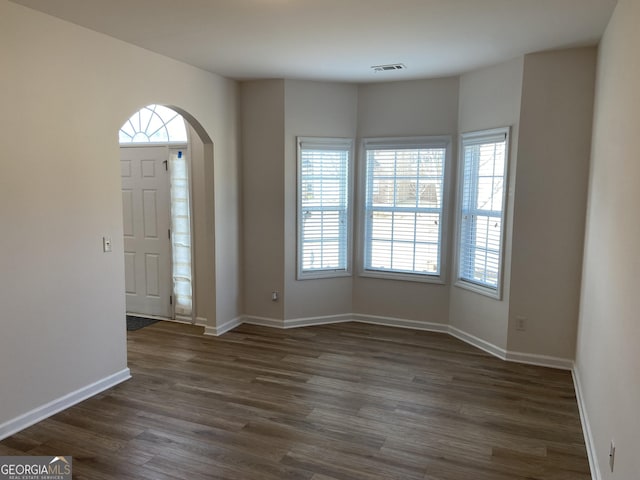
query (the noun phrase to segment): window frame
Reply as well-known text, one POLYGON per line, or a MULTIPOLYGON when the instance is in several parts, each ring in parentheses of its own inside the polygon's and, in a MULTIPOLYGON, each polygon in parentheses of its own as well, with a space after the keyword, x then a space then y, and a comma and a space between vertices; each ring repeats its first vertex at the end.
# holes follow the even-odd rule
POLYGON ((438 135, 436 136, 385 137, 369 137, 361 139, 358 172, 358 232, 359 236, 358 247, 358 276, 362 277, 436 284, 446 284, 448 274, 449 212, 450 208, 452 137, 448 135, 438 135), (368 245, 367 244, 367 169, 367 151, 377 148, 384 149, 445 148, 445 156, 443 170, 441 221, 439 236, 439 273, 435 274, 387 270, 367 269, 366 262, 368 245))
POLYGON ((165 145, 178 146, 189 142, 189 130, 187 126, 187 122, 181 114, 172 108, 161 104, 150 104, 133 113, 121 126, 118 133, 119 146, 150 146, 165 145), (179 137, 172 136, 169 126, 174 121, 180 122, 181 126, 179 137), (166 140, 163 138, 157 139, 152 137, 162 130, 166 133, 166 140), (159 120, 159 126, 153 130, 149 130, 153 119, 159 120), (142 120, 143 112, 147 112, 148 118, 143 127, 142 120), (147 139, 144 141, 134 140, 141 133, 147 139), (130 138, 123 140, 123 135, 130 138))
POLYGON ((353 212, 353 203, 354 142, 352 138, 330 137, 319 137, 297 136, 296 141, 296 262, 296 280, 303 280, 348 277, 352 276, 353 212), (302 199, 302 152, 304 147, 321 150, 347 151, 347 177, 345 181, 347 195, 345 237, 345 259, 346 263, 345 268, 308 270, 303 270, 302 199))
POLYGON ((483 130, 473 131, 460 134, 458 152, 458 173, 456 199, 456 238, 454 252, 455 277, 454 286, 498 300, 502 300, 504 285, 504 277, 505 255, 508 226, 508 208, 511 150, 510 138, 511 134, 511 126, 483 130), (489 140, 503 135, 505 139, 505 156, 504 165, 501 220, 502 230, 500 236, 497 285, 495 289, 485 284, 474 282, 468 279, 462 278, 460 263, 462 243, 462 228, 464 184, 464 169, 466 140, 470 140, 477 144, 479 140, 486 139, 488 143, 494 143, 489 140))

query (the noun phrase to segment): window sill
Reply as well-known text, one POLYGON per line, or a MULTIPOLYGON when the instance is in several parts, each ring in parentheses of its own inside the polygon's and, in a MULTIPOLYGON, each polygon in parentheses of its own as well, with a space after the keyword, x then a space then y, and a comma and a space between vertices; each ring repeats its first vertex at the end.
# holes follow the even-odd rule
POLYGON ((424 283, 444 285, 446 283, 441 275, 415 274, 405 273, 370 270, 364 270, 358 273, 360 277, 381 279, 386 280, 403 281, 420 283, 424 283))
POLYGON ((296 278, 297 281, 324 279, 352 277, 351 271, 338 270, 340 271, 329 271, 307 272, 298 272, 296 278))
POLYGON ((464 281, 465 280, 458 279, 454 284, 454 286, 497 300, 502 300, 501 290, 496 288, 496 290, 479 285, 464 281))

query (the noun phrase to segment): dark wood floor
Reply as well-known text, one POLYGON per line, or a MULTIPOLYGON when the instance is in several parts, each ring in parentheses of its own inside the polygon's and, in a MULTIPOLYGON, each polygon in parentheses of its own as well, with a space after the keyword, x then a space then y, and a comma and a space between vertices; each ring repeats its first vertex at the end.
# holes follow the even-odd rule
POLYGON ((219 338, 203 337, 198 327, 162 322, 128 334, 129 358, 133 379, 0 442, 0 455, 73 455, 74 479, 160 479, 276 479, 573 480, 589 479, 589 470, 570 372, 503 362, 446 335, 351 323, 289 330, 279 330, 245 325, 219 338))

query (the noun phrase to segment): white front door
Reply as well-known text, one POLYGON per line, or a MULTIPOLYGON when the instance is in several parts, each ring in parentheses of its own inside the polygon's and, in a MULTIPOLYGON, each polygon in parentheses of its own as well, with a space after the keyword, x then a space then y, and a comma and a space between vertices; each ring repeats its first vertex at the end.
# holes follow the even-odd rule
POLYGON ((121 147, 122 203, 123 207, 125 267, 126 309, 129 314, 158 316, 168 318, 172 318, 171 295, 170 194, 167 167, 168 152, 166 147, 121 147))

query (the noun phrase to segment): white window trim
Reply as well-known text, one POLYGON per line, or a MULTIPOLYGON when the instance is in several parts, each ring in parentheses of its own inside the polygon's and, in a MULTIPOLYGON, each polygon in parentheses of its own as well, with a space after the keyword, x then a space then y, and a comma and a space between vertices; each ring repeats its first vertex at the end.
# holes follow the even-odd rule
POLYGON ((353 212, 353 202, 354 140, 349 138, 327 137, 296 137, 296 166, 297 170, 296 193, 296 235, 297 241, 296 246, 297 280, 305 280, 348 277, 352 276, 353 212), (346 231, 347 235, 346 242, 347 249, 346 254, 346 269, 307 271, 302 270, 302 232, 301 228, 302 222, 301 216, 302 212, 301 203, 301 152, 303 143, 308 148, 343 150, 348 150, 347 187, 347 222, 346 231))
POLYGON ((462 133, 459 138, 458 153, 458 174, 456 192, 455 237, 454 259, 455 271, 455 277, 454 286, 498 300, 502 300, 503 294, 503 287, 507 231, 509 227, 507 209, 508 205, 511 149, 510 136, 512 127, 501 127, 492 129, 462 133), (501 237, 498 280, 496 289, 462 279, 460 273, 460 249, 462 218, 462 202, 464 174, 463 175, 464 145, 465 140, 480 140, 504 135, 506 140, 505 157, 504 183, 502 209, 502 228, 501 237))
POLYGON ((358 202, 357 206, 358 214, 357 274, 361 277, 446 285, 448 269, 449 218, 451 181, 451 153, 452 137, 445 135, 438 136, 386 137, 379 137, 363 138, 360 143, 358 167, 358 202), (372 270, 365 269, 366 241, 366 165, 366 150, 377 147, 386 148, 416 148, 425 147, 444 147, 446 151, 444 169, 442 208, 442 216, 440 232, 440 271, 439 275, 372 270))
POLYGON ((153 146, 157 145, 162 146, 166 145, 177 146, 188 142, 188 130, 186 122, 180 113, 174 110, 173 108, 158 104, 153 104, 143 107, 126 120, 120 129, 118 135, 120 146, 153 146), (148 134, 148 130, 151 124, 151 120, 155 115, 163 124, 151 133, 156 133, 162 129, 166 130, 167 136, 167 140, 153 141, 152 142, 148 134), (168 125, 177 119, 181 120, 184 128, 184 137, 177 140, 173 139, 172 140, 168 125), (150 116, 145 125, 134 125, 135 120, 141 121, 141 115, 142 111, 147 111, 151 112, 150 116), (145 141, 135 141, 133 140, 137 134, 142 134, 148 139, 145 141), (128 123, 134 131, 133 137, 124 129, 128 123), (130 138, 130 140, 122 141, 120 133, 130 138), (165 114, 170 114, 171 118, 166 117, 165 114))

